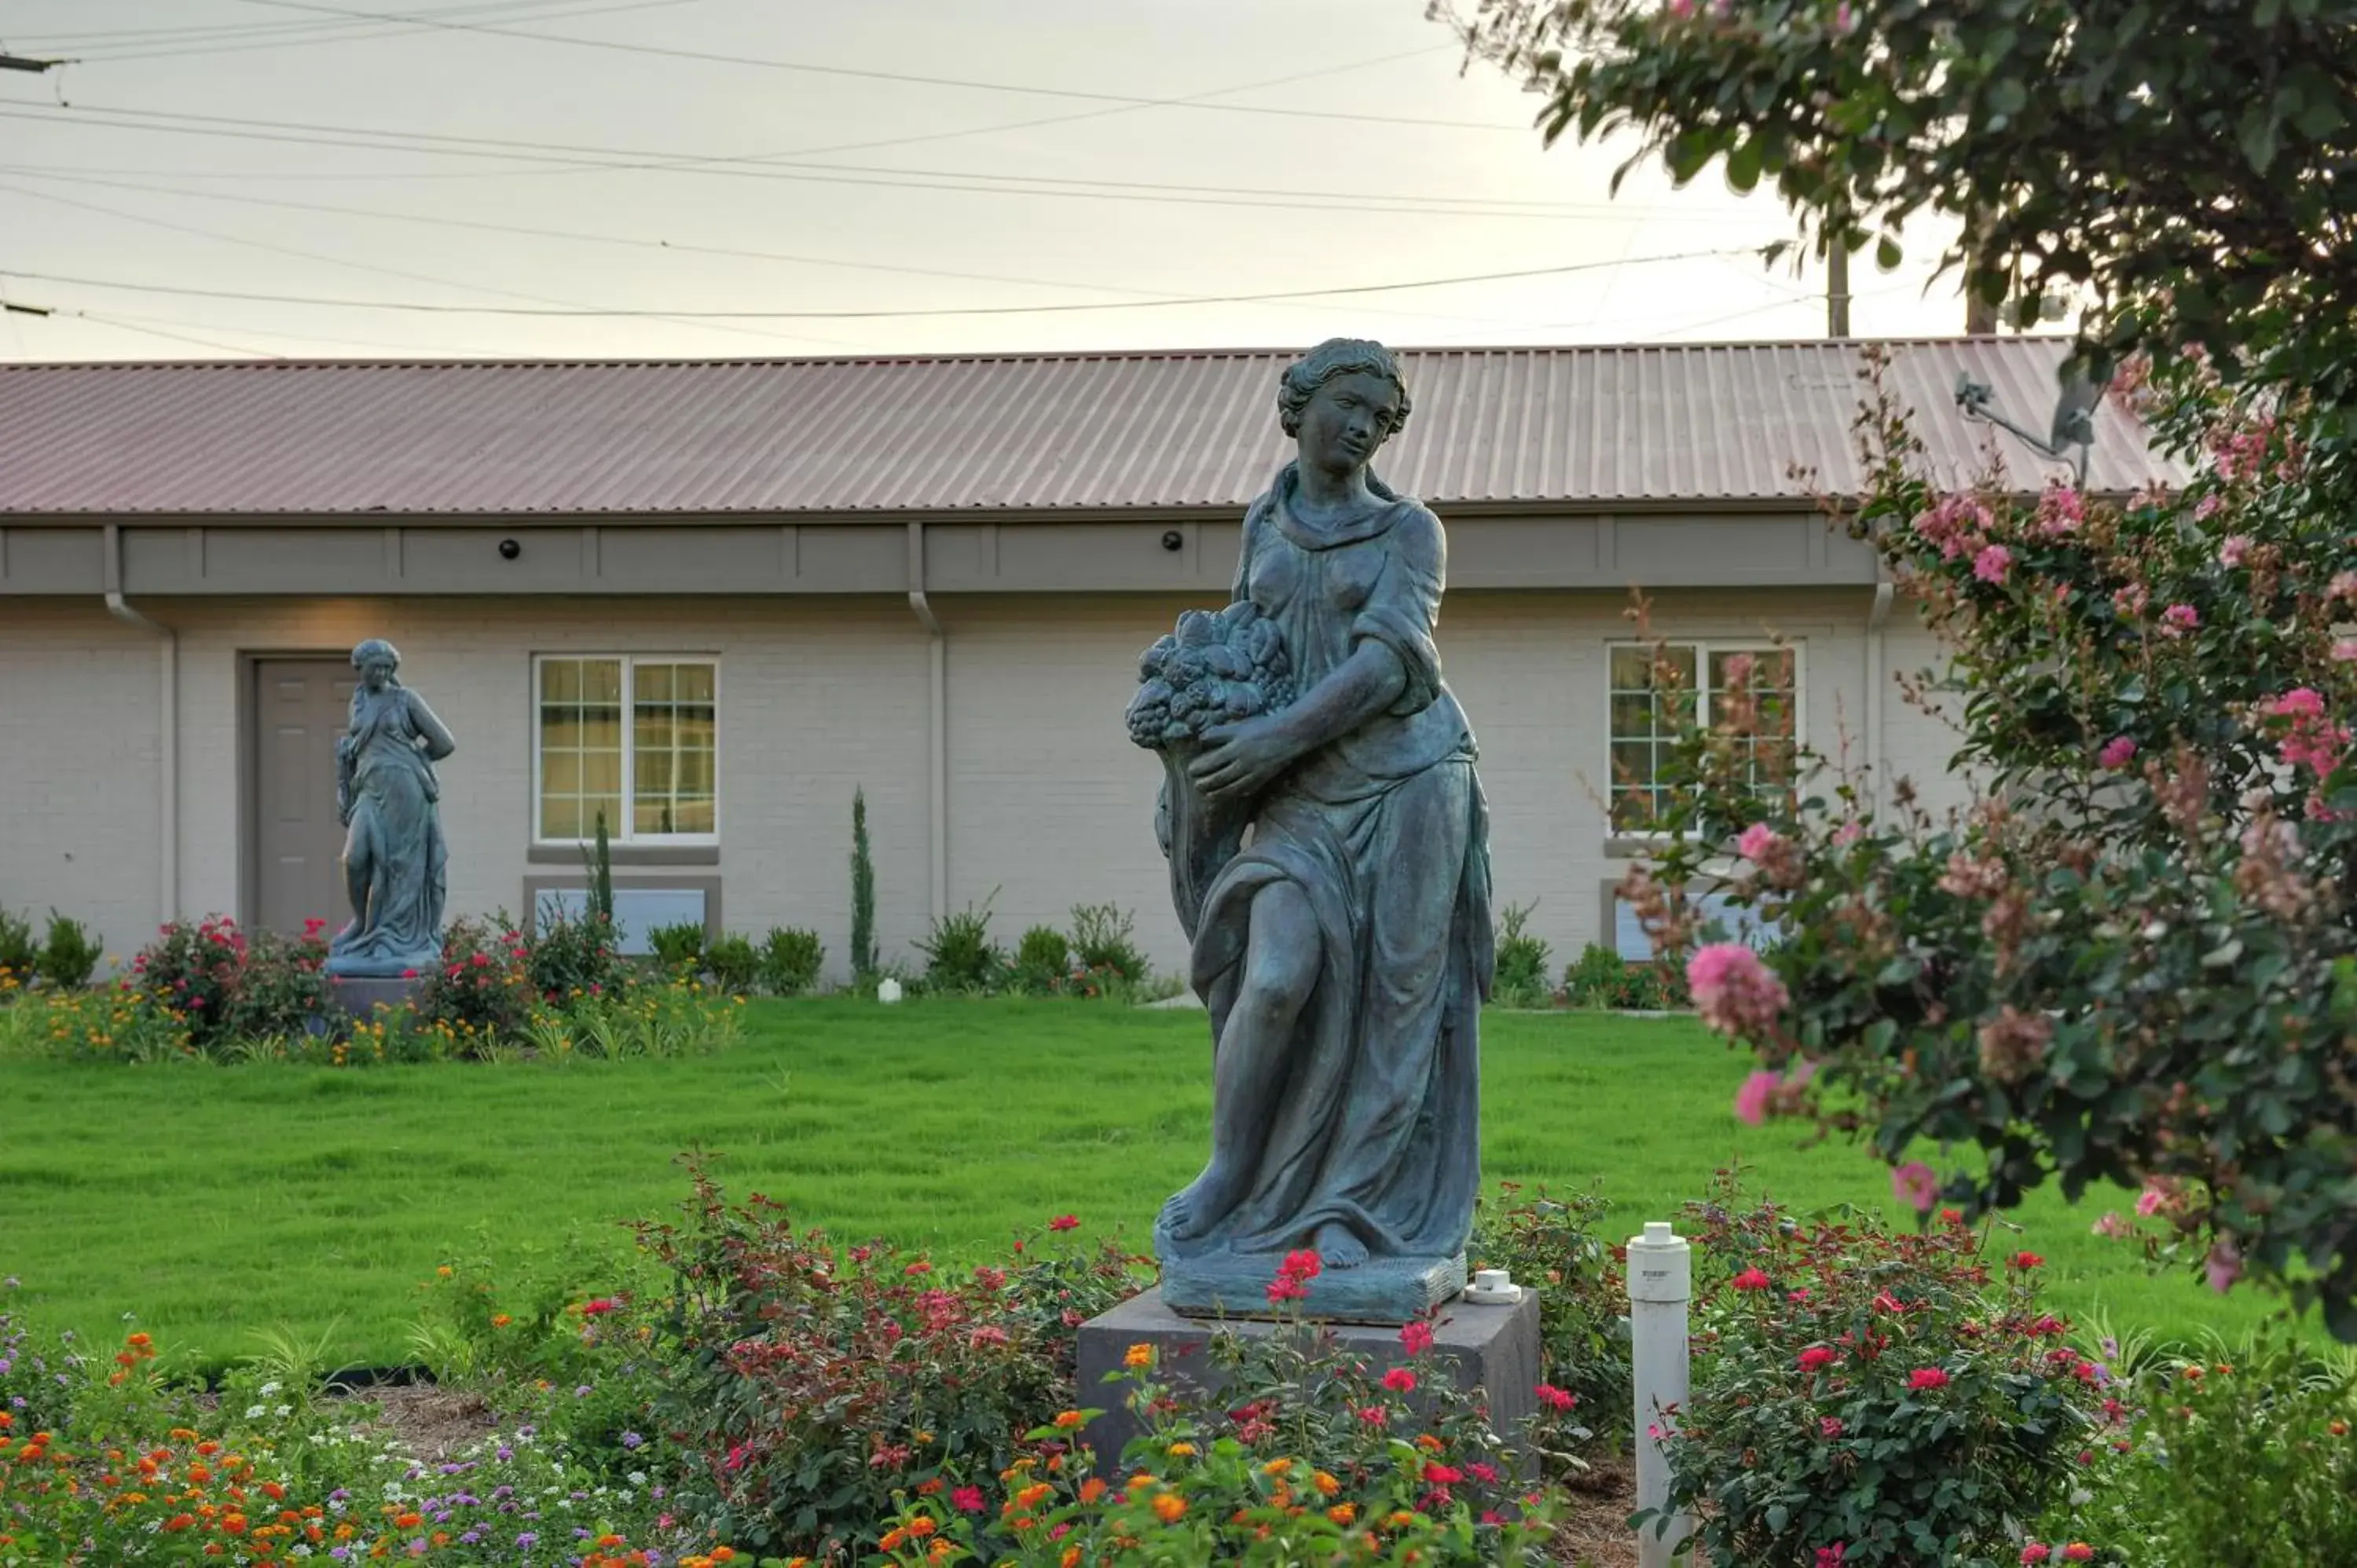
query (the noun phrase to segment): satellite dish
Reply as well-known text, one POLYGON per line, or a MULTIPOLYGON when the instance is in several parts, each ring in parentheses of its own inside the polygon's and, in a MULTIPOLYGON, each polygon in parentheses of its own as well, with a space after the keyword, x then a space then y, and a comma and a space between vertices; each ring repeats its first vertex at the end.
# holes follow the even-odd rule
POLYGON ((2052 419, 2048 445, 2050 450, 2060 451, 2072 446, 2090 446, 2093 439, 2093 413, 2103 396, 2104 385, 2082 374, 2066 375, 2052 419))

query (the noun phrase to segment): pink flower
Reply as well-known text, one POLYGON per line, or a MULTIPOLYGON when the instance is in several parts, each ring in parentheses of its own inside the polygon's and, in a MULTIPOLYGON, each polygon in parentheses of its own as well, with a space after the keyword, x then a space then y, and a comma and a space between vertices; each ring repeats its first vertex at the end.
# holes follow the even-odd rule
POLYGON ((2083 1542, 2073 1542, 2063 1548, 2061 1555, 2066 1562, 2076 1563, 2093 1562, 2094 1555, 2093 1548, 2083 1542))
POLYGON ((1981 581, 2000 585, 2007 581, 2013 557, 2009 549, 2006 545, 1993 543, 1986 546, 1975 556, 1973 568, 1975 576, 1981 581))
POLYGON ((1749 1125, 1760 1125, 1764 1120, 1774 1090, 1779 1081, 1775 1074, 1762 1070, 1753 1072, 1747 1077, 1735 1098, 1733 1109, 1737 1117, 1749 1125))
POLYGON ((1766 822, 1755 822, 1745 829, 1737 840, 1737 851, 1741 856, 1755 863, 1761 863, 1783 843, 1782 836, 1766 822))
POLYGON ((2133 584, 2117 590, 2112 597, 2115 615, 2124 619, 2138 618, 2147 607, 2149 600, 2148 591, 2141 584, 2133 584))
POLYGON ((2136 743, 2130 737, 2123 735, 2115 736, 2105 744, 2098 753, 2098 762, 2104 768, 2115 770, 2124 768, 2136 756, 2137 749, 2136 743))
POLYGON ((1354 1414, 1364 1425, 1380 1428, 1387 1425, 1388 1412, 1380 1405, 1359 1408, 1354 1414))
POLYGON ((1577 1403, 1577 1396, 1558 1387, 1544 1382, 1535 1386, 1534 1394, 1540 1403, 1557 1413, 1568 1413, 1577 1403))
POLYGON ((2244 1263, 2237 1245, 2230 1240, 2222 1238, 2214 1243, 2205 1262, 2205 1275, 2210 1287, 2213 1292, 2223 1294, 2231 1290, 2243 1273, 2244 1263))
POLYGON ((2048 1562, 2051 1554, 2050 1547, 2032 1541, 2023 1547, 2020 1556, 2020 1563, 2027 1565, 2041 1564, 2048 1562))
POLYGON ((1842 1568, 1846 1556, 1846 1548, 1844 1543, 1837 1542, 1830 1546, 1817 1549, 1815 1556, 1815 1568, 1842 1568))
POLYGON ((747 1461, 749 1455, 749 1449, 748 1445, 740 1444, 731 1447, 726 1460, 725 1468, 731 1471, 741 1469, 747 1461))
POLYGON ((1932 1391, 1947 1386, 1950 1380, 1949 1373, 1939 1368, 1920 1368, 1910 1373, 1907 1388, 1911 1391, 1932 1391))
POLYGON ((2302 686, 2286 692, 2266 704, 2265 711, 2273 716, 2285 717, 2320 717, 2324 711, 2323 698, 2313 688, 2302 686))
POLYGON ((953 1489, 951 1494, 952 1506, 960 1511, 977 1514, 985 1511, 986 1504, 981 1489, 974 1486, 966 1486, 953 1489))
POLYGON ((1832 1366, 1839 1360, 1838 1352, 1827 1347, 1812 1347, 1802 1351, 1797 1359, 1798 1369, 1804 1373, 1815 1373, 1832 1366))
POLYGON ((2222 499, 2215 491, 2203 496, 2195 505, 2193 515, 2196 521, 2205 521, 2221 510, 2224 505, 2222 499))
POLYGON ((2032 1251, 2023 1251, 2016 1253, 2008 1260, 2009 1267, 2026 1273, 2042 1267, 2045 1262, 2043 1257, 2032 1251))
POLYGON ((1936 1174, 1928 1165, 1919 1161, 1910 1161, 1893 1169, 1891 1180, 1894 1197, 1921 1214, 1930 1212, 1936 1203, 1939 1183, 1936 1174))
POLYGON ((2180 603, 2169 605, 2162 613, 2160 619, 2164 635, 2173 638, 2179 637, 2198 628, 2200 621, 2199 614, 2191 606, 2180 603))
POLYGON ((1695 13, 1696 0, 1665 0, 1664 11, 1672 19, 1684 20, 1690 18, 1695 13))
POLYGON ((402 978, 407 980, 414 980, 419 978, 420 972, 414 967, 403 970, 402 978))
POLYGON ((1839 1437, 1845 1430, 1843 1422, 1836 1417, 1822 1417, 1819 1422, 1820 1437, 1829 1441, 1839 1437))
POLYGON ((2083 498, 2077 489, 2058 481, 2050 486, 2041 496, 2036 513, 2035 527, 2042 536, 2051 539, 2068 536, 2077 531, 2084 517, 2083 498))
POLYGON ((1846 36, 1854 31, 1856 24, 1852 7, 1848 0, 1842 0, 1835 9, 1833 24, 1834 31, 1838 35, 1846 36))
POLYGON ((1862 823, 1853 819, 1846 822, 1833 834, 1833 843, 1839 847, 1848 847, 1862 836, 1864 830, 1862 823))
POLYGON ((1729 1282, 1731 1288, 1740 1292, 1752 1292, 1764 1291, 1771 1288, 1773 1282, 1769 1274, 1756 1267, 1748 1267, 1734 1276, 1729 1282))
POLYGON ((1699 948, 1687 961, 1688 986, 1705 1024, 1724 1035, 1738 1036, 1751 1032, 1769 1033, 1790 1001, 1783 983, 1765 967, 1755 951, 1738 943, 1717 943, 1699 948))
POLYGON ((2344 639, 2336 641, 2331 647, 2330 657, 2334 662, 2344 662, 2357 661, 2357 639, 2344 639))
POLYGON ((911 1277, 923 1275, 931 1272, 931 1264, 926 1261, 920 1260, 908 1265, 904 1270, 904 1275, 911 1277))
POLYGON ((1403 1325, 1399 1337, 1405 1353, 1411 1357, 1422 1356, 1432 1348, 1435 1337, 1429 1325, 1420 1320, 1403 1325))
POLYGON ((2115 1211, 2108 1211, 2093 1223, 2090 1230, 2093 1234, 2111 1239, 2121 1239, 2132 1234, 2132 1227, 2115 1211))
POLYGON ((1386 1371, 1382 1380, 1383 1385, 1386 1390, 1397 1393, 1409 1393, 1415 1388, 1417 1380, 1413 1372, 1405 1368, 1394 1368, 1386 1371))
POLYGON ((1078 1229, 1081 1223, 1077 1216, 1067 1214, 1051 1219, 1048 1223, 1048 1229, 1052 1232, 1061 1232, 1078 1229))
POLYGON ((2248 535, 2235 534, 2227 536, 2222 542, 2218 554, 2220 564, 2230 570, 2240 566, 2253 542, 2248 535))
POLYGON ((2141 1217, 2150 1218, 2163 1208, 2167 1200, 2167 1194, 2157 1186, 2147 1183, 2139 1195, 2135 1205, 2136 1212, 2141 1217))

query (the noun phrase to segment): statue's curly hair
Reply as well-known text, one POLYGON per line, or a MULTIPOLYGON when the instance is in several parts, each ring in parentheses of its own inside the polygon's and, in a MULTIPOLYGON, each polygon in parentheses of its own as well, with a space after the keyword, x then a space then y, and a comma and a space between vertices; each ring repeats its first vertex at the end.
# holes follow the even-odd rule
POLYGON ((372 638, 364 640, 355 647, 350 656, 351 666, 356 669, 364 669, 368 663, 381 660, 389 661, 397 672, 402 659, 396 648, 387 639, 372 638))
POLYGON ((1276 397, 1282 430, 1288 438, 1298 435, 1301 413, 1319 388, 1336 376, 1364 372, 1387 379, 1399 392, 1399 416, 1390 434, 1395 436, 1405 425, 1413 406, 1395 355, 1383 345, 1372 340, 1339 338, 1322 342, 1284 371, 1276 397))

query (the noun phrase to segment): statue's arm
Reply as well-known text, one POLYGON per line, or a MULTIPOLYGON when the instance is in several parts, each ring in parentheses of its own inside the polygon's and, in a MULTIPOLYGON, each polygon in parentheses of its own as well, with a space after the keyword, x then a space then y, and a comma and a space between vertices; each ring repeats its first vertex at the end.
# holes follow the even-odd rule
POLYGON ((1435 639, 1445 580, 1445 536, 1437 518, 1421 506, 1394 529, 1384 567, 1350 630, 1355 650, 1380 644, 1390 651, 1404 677, 1384 711, 1405 717, 1421 711, 1437 700, 1442 691, 1440 660, 1435 639))
POLYGON ((1351 733, 1394 707, 1407 686, 1407 674, 1395 653, 1381 641, 1365 640, 1340 664, 1277 716, 1295 756, 1305 756, 1351 733))
POLYGON ((456 749, 455 737, 417 693, 413 691, 407 693, 412 722, 425 743, 425 752, 429 760, 439 761, 452 755, 456 749))

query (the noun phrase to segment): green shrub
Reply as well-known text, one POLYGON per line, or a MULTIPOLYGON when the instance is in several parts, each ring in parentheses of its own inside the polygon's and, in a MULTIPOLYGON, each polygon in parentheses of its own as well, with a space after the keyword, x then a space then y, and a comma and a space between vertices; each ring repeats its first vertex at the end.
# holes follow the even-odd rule
POLYGON ((1031 1240, 1002 1265, 956 1273, 883 1241, 840 1251, 820 1233, 798 1234, 781 1207, 757 1196, 733 1206, 698 1161, 688 1161, 695 1194, 681 1224, 639 1227, 640 1246, 669 1275, 674 1306, 659 1319, 650 1352, 663 1384, 645 1431, 665 1432, 686 1459, 671 1503, 720 1539, 764 1555, 795 1552, 834 1562, 834 1548, 877 1540, 908 1487, 936 1476, 989 1483, 1027 1448, 1026 1434, 1050 1422, 1072 1402, 1078 1326, 1135 1290, 1125 1250, 1109 1239, 1095 1249, 1060 1255, 1031 1240))
POLYGON ((81 923, 52 909, 45 940, 35 971, 52 988, 67 990, 86 988, 102 956, 102 940, 90 932, 81 923))
POLYGON ((816 984, 823 966, 824 950, 816 932, 808 929, 772 928, 766 934, 759 955, 759 981, 764 989, 779 996, 794 996, 810 990, 816 984))
POLYGON ((657 961, 665 972, 674 974, 699 972, 704 962, 706 929, 701 921, 683 921, 651 928, 647 933, 647 941, 657 961))
POLYGON ((2045 1563, 2061 1563, 2070 1544, 2085 1541, 2097 1554, 2093 1561, 2131 1568, 2180 1568, 2231 1563, 2239 1568, 2298 1568, 2357 1562, 2357 1361, 2347 1351, 2322 1364, 2311 1362, 2296 1343, 2272 1329, 2230 1348, 2219 1343, 2201 1359, 2150 1366, 2119 1383, 2106 1407, 2114 1421, 2111 1441, 2090 1454, 2098 1459, 2075 1506, 2057 1509, 2033 1531, 2033 1541, 2049 1548, 2045 1563))
POLYGON ((522 1038, 533 998, 527 968, 529 953, 522 935, 508 922, 460 918, 447 927, 439 965, 425 973, 411 1002, 415 1026, 427 1031, 447 1033, 447 1054, 478 1058, 496 1047, 511 1044, 522 1038))
POLYGON ((198 1049, 210 1055, 229 1038, 247 958, 248 939, 229 918, 215 916, 195 923, 178 919, 162 929, 157 939, 134 957, 132 967, 141 993, 174 1015, 198 1049))
POLYGON ((1071 910, 1071 949, 1083 970, 1112 975, 1141 985, 1151 982, 1151 966, 1135 941, 1133 915, 1109 902, 1102 905, 1075 905, 1071 910))
POLYGON ((576 997, 601 995, 627 983, 630 968, 616 950, 611 918, 601 910, 594 890, 579 912, 569 911, 554 898, 544 899, 528 948, 528 975, 532 992, 544 1001, 561 1004, 576 997))
POLYGON ((30 921, 0 908, 0 980, 14 979, 19 987, 28 985, 38 973, 40 950, 30 921))
POLYGON ((752 989, 759 972, 760 956, 748 939, 739 934, 724 934, 711 942, 705 954, 705 964, 715 983, 726 992, 741 995, 752 989))
POLYGON ((1617 1007, 1628 976, 1629 963, 1612 948, 1591 941, 1565 971, 1564 985, 1568 1002, 1575 1007, 1617 1007))
POLYGON ((1994 1564, 2017 1561, 2018 1529, 2062 1497, 2097 1431, 2100 1369, 2063 1343, 2069 1326, 2039 1309, 2035 1254, 1984 1259, 1978 1233, 1947 1219, 1925 1233, 1892 1234, 1867 1217, 1801 1220, 1769 1204, 1740 1209, 1729 1177, 1713 1203, 1689 1206, 1696 1240, 1693 1389, 1667 1444, 1671 1508, 1697 1514, 1701 1562, 1762 1564, 1837 1561, 1846 1568, 1912 1568, 1927 1563, 1994 1564))
POLYGON ((1006 977, 1009 989, 1033 995, 1050 995, 1066 990, 1072 976, 1071 948, 1066 934, 1051 927, 1037 926, 1026 930, 1018 943, 1006 977))
POLYGON ((978 908, 970 904, 964 910, 934 919, 930 937, 915 944, 927 960, 926 979, 929 988, 941 992, 968 992, 990 989, 1004 967, 1004 952, 989 939, 990 898, 978 908))
POLYGON ((272 929, 254 932, 247 942, 234 989, 227 1003, 221 1036, 231 1041, 292 1040, 328 1031, 340 1022, 330 979, 325 969, 329 949, 322 922, 310 922, 304 937, 292 939, 272 929))
POLYGON ((863 789, 856 789, 853 808, 853 848, 851 857, 852 900, 851 961, 856 976, 866 977, 878 971, 879 958, 875 935, 874 869, 863 789))
POLYGON ((1548 1381, 1575 1394, 1587 1424, 1625 1441, 1631 1421, 1631 1345, 1625 1319, 1627 1302, 1625 1275, 1607 1230, 1609 1205, 1594 1190, 1555 1197, 1543 1187, 1532 1197, 1519 1198, 1517 1184, 1501 1183, 1501 1200, 1479 1205, 1469 1255, 1475 1268, 1505 1268, 1519 1283, 1536 1289, 1541 1311, 1542 1361, 1548 1381))
POLYGON ((1535 900, 1524 906, 1507 906, 1501 912, 1495 944, 1495 977, 1491 994, 1503 1004, 1527 1007, 1543 1005, 1548 999, 1549 943, 1526 929, 1528 919, 1535 908, 1535 900))

